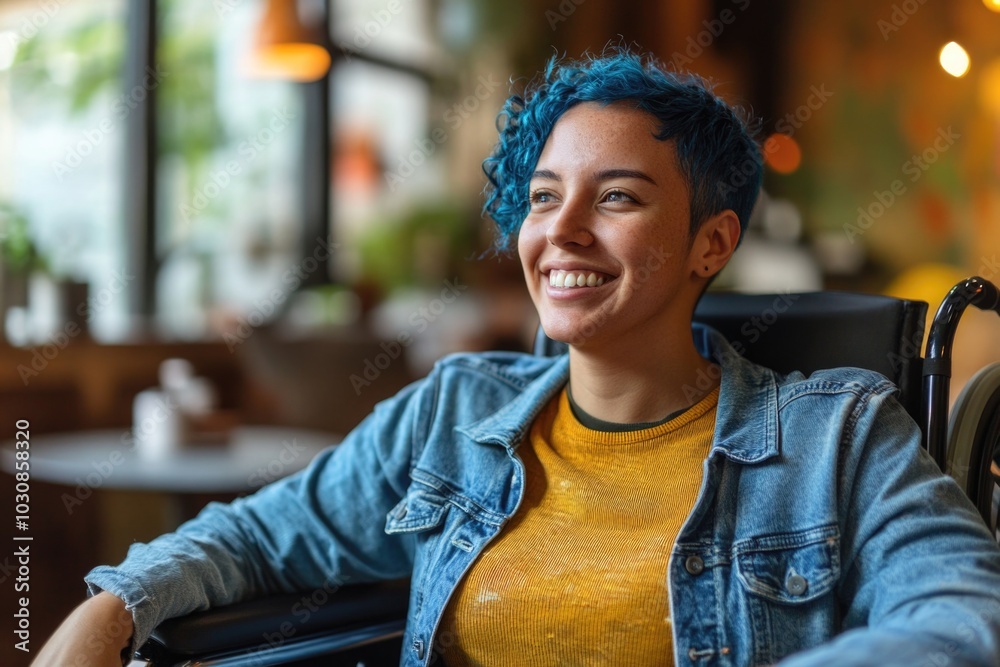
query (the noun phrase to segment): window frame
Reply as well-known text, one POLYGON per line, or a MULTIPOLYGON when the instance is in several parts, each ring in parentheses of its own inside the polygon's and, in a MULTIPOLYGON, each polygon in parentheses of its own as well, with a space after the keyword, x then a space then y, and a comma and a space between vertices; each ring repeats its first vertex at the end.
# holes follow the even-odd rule
MULTIPOLYGON (((156 283, 162 260, 157 254, 156 243, 158 222, 156 174, 157 152, 157 93, 154 87, 126 120, 126 154, 124 158, 124 208, 128 268, 135 279, 129 286, 129 310, 151 329, 157 313, 156 283)), ((312 254, 317 237, 335 243, 335 225, 331 219, 334 193, 331 181, 331 131, 333 121, 330 79, 334 68, 344 61, 355 59, 419 78, 433 88, 436 79, 430 71, 415 65, 362 51, 354 51, 334 44, 329 26, 330 0, 322 0, 322 38, 333 59, 330 70, 316 82, 301 84, 304 114, 303 169, 299 192, 303 226, 300 238, 300 257, 312 254)), ((155 71, 158 36, 157 18, 158 0, 132 0, 127 17, 125 91, 142 85, 148 71, 155 71)), ((300 286, 309 287, 333 283, 329 252, 317 271, 310 271, 300 286)))

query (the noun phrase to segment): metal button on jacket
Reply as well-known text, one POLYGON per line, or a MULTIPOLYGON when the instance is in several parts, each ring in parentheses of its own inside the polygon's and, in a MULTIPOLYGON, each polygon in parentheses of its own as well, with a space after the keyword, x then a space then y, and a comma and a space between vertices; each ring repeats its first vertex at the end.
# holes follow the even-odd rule
POLYGON ((799 596, 806 592, 808 585, 807 579, 796 573, 790 573, 786 580, 785 586, 788 593, 793 596, 799 596))
POLYGON ((687 557, 684 565, 687 572, 694 576, 700 575, 704 570, 704 563, 701 557, 694 555, 687 557))

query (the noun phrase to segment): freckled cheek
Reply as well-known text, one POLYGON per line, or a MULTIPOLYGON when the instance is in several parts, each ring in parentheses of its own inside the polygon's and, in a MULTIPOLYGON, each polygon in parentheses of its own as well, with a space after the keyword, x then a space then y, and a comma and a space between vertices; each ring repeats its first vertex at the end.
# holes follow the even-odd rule
POLYGON ((536 262, 545 244, 544 236, 538 225, 523 225, 518 236, 517 243, 517 249, 519 257, 523 267, 528 268, 532 267, 536 262))

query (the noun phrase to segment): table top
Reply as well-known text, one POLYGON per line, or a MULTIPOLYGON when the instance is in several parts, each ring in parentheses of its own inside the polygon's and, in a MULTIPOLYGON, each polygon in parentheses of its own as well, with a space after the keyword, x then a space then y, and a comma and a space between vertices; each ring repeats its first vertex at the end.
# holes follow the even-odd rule
MULTIPOLYGON (((228 443, 187 445, 161 459, 144 458, 127 440, 128 430, 101 430, 31 436, 30 441, 30 473, 33 480, 98 489, 138 490, 174 493, 238 493, 251 490, 302 469, 323 449, 340 441, 339 436, 315 431, 280 427, 253 427, 239 427, 233 431, 228 443)), ((2 469, 11 474, 15 470, 14 442, 7 442, 2 449, 2 469)))

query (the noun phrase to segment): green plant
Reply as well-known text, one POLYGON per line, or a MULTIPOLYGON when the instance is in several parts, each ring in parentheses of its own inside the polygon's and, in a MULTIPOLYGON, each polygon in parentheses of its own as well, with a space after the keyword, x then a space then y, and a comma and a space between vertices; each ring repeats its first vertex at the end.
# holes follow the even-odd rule
POLYGON ((416 205, 402 216, 374 223, 360 243, 363 279, 378 285, 385 294, 402 287, 435 284, 455 270, 457 265, 474 250, 474 230, 468 223, 470 217, 464 208, 448 202, 429 202, 416 205))
POLYGON ((10 204, 0 202, 0 261, 6 271, 12 274, 26 274, 37 269, 45 270, 47 265, 30 235, 30 225, 27 216, 10 204))

